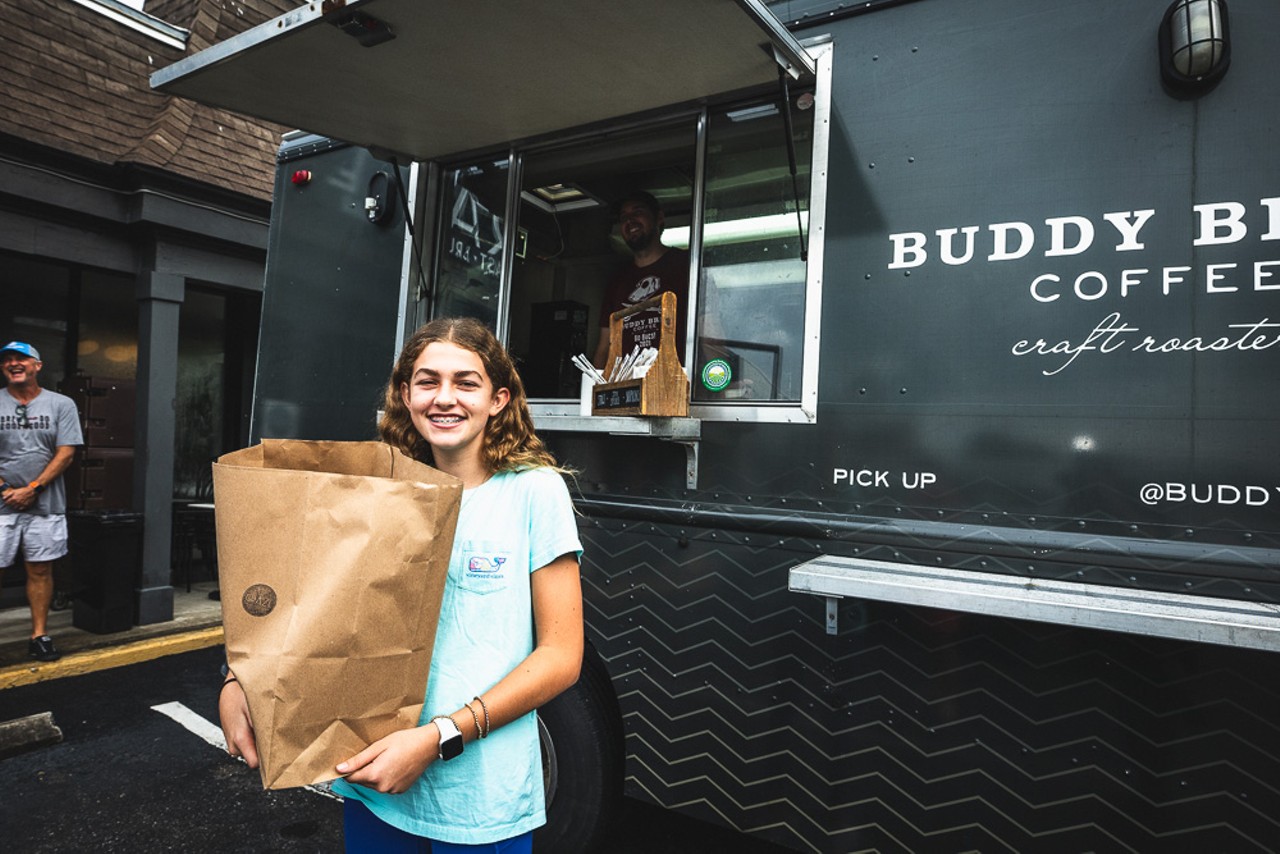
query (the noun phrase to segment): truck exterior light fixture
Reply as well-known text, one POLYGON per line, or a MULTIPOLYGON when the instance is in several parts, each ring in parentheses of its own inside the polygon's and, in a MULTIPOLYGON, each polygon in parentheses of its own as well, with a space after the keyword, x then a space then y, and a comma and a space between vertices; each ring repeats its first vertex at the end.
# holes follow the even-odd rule
POLYGON ((1226 0, 1176 0, 1166 11, 1159 28, 1159 40, 1162 80, 1167 87, 1176 92, 1195 92, 1206 91, 1217 83, 1225 73, 1230 63, 1230 45, 1228 31, 1228 16, 1226 0))
POLYGON ((364 12, 358 11, 344 12, 331 19, 331 23, 345 33, 353 37, 364 47, 372 47, 386 42, 395 38, 395 33, 387 23, 364 12))

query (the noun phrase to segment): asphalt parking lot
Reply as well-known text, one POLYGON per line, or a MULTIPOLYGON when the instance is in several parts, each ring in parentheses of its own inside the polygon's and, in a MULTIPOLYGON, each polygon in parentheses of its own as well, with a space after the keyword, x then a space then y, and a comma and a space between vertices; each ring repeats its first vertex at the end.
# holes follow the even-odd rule
MULTIPOLYGON (((222 650, 216 646, 134 664, 0 690, 0 722, 48 712, 62 732, 62 742, 34 748, 0 761, 7 792, 0 805, 5 850, 11 854, 100 851, 264 852, 341 852, 341 803, 321 790, 263 791, 257 774, 206 740, 201 730, 216 733, 216 699, 222 650)), ((605 850, 612 852, 739 852, 767 854, 784 850, 727 830, 629 799, 605 850)))

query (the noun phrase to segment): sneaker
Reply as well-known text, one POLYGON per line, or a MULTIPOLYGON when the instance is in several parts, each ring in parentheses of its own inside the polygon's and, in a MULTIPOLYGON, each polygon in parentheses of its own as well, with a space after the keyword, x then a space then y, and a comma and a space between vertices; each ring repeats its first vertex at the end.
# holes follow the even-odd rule
POLYGON ((29 644, 29 656, 40 661, 54 661, 60 658, 61 654, 57 649, 52 638, 48 635, 44 635, 39 637, 30 639, 29 644))

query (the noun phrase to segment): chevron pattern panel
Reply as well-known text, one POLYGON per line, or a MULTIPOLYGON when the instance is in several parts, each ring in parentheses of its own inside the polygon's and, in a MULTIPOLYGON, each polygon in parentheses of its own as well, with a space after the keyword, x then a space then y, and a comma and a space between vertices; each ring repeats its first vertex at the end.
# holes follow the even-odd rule
POLYGON ((584 592, 590 636, 610 668, 625 721, 629 794, 802 851, 1275 851, 1280 844, 1280 655, 851 600, 841 602, 838 635, 826 635, 823 600, 787 591, 787 570, 822 550, 824 543, 678 525, 596 518, 584 521, 584 592))

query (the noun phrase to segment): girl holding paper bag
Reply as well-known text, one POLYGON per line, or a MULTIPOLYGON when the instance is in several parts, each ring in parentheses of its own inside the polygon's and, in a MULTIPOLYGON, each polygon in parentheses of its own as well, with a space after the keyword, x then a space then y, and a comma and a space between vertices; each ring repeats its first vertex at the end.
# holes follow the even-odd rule
MULTIPOLYGON (((484 325, 472 319, 439 319, 419 329, 405 345, 389 382, 380 433, 385 442, 462 480, 464 491, 420 725, 388 735, 336 767, 346 777, 333 787, 345 797, 344 824, 347 851, 527 852, 532 850, 532 830, 546 823, 536 709, 573 684, 579 675, 583 651, 583 623, 578 561, 581 549, 569 493, 552 456, 535 435, 522 383, 507 352, 484 325)), ((229 752, 256 766, 252 727, 239 685, 228 684, 219 702, 229 752)))

